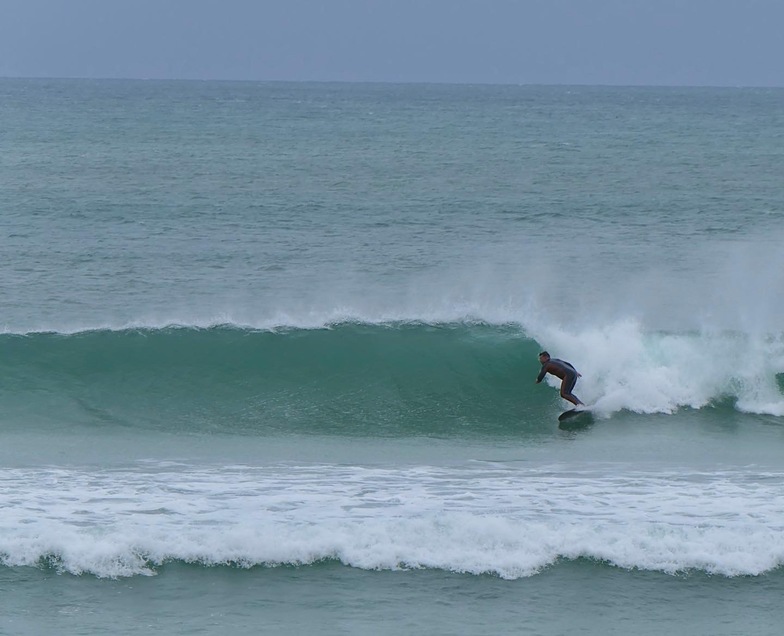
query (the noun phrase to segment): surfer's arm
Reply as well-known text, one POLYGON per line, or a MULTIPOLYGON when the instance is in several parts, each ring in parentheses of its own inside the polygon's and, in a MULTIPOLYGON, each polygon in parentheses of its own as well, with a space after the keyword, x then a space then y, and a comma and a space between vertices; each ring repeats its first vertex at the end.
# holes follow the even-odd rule
POLYGON ((543 379, 547 372, 547 367, 543 365, 542 369, 539 374, 536 380, 536 383, 540 383, 543 379))

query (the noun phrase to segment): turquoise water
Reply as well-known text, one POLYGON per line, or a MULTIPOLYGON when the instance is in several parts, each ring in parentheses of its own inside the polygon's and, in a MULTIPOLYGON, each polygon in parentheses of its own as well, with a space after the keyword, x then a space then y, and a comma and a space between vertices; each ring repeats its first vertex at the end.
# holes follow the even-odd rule
POLYGON ((6 239, 0 257, 0 507, 1 631, 9 633, 218 633, 520 633, 779 633, 784 518, 784 281, 783 90, 17 80, 1 80, 0 212, 6 239), (542 348, 573 363, 583 375, 574 392, 594 408, 594 421, 579 430, 559 430, 556 416, 566 408, 554 384, 534 385, 542 348))
POLYGON ((655 635, 663 632, 728 635, 776 633, 773 623, 783 617, 778 599, 782 590, 781 574, 758 579, 715 579, 699 574, 679 578, 655 573, 629 573, 588 563, 568 563, 533 578, 507 581, 491 577, 467 577, 440 571, 371 572, 324 564, 307 570, 283 568, 247 570, 203 569, 174 565, 165 567, 155 579, 109 581, 55 577, 37 571, 15 572, 13 582, 28 594, 17 601, 12 614, 0 618, 0 627, 10 633, 23 635, 40 633, 42 629, 80 633, 105 633, 107 625, 123 625, 122 634, 144 634, 163 630, 177 634, 250 633, 304 633, 316 628, 324 633, 357 634, 520 634, 586 633, 655 635))

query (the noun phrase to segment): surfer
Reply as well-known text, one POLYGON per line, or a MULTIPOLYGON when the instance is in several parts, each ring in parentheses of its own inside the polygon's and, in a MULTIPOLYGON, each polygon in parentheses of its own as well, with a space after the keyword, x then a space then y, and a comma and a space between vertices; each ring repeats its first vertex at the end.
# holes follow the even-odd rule
POLYGON ((566 400, 577 406, 584 405, 572 392, 577 380, 581 375, 571 364, 559 359, 552 359, 547 351, 544 351, 539 354, 539 360, 542 365, 542 368, 536 380, 537 384, 541 382, 547 373, 554 375, 562 380, 560 392, 561 397, 566 400))

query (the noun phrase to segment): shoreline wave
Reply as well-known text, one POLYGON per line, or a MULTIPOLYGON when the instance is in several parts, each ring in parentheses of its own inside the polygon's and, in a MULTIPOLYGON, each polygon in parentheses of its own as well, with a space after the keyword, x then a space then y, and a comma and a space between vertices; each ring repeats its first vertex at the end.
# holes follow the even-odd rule
POLYGON ((781 473, 744 470, 708 472, 641 472, 615 468, 609 471, 522 470, 514 466, 444 468, 421 466, 389 468, 319 464, 306 466, 228 467, 210 470, 91 471, 64 469, 2 471, 0 479, 26 495, 20 502, 10 490, 2 497, 5 511, 0 534, 0 563, 7 567, 48 565, 64 572, 112 578, 154 574, 160 566, 173 562, 242 567, 307 566, 330 560, 365 570, 434 569, 512 579, 533 576, 563 560, 587 559, 622 568, 678 574, 695 570, 729 577, 762 575, 784 566, 784 548, 778 538, 784 507, 779 489, 781 473))

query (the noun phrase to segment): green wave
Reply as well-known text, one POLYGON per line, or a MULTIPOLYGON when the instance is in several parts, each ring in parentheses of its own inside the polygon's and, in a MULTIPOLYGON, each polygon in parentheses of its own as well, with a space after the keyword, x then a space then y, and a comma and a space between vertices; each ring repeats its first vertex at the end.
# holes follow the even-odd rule
POLYGON ((2 347, 0 402, 4 427, 23 426, 62 427, 76 425, 152 429, 180 433, 190 431, 258 435, 288 433, 372 436, 520 434, 525 427, 544 426, 558 401, 556 392, 533 385, 538 369, 538 344, 513 327, 459 324, 439 325, 416 324, 374 325, 352 323, 316 330, 259 331, 230 327, 204 329, 182 328, 0 336, 2 347))

